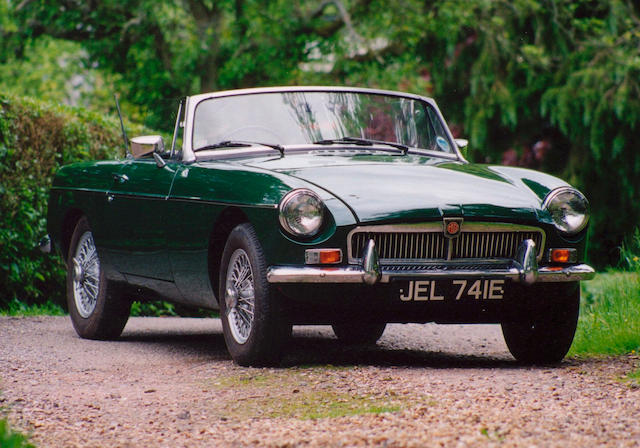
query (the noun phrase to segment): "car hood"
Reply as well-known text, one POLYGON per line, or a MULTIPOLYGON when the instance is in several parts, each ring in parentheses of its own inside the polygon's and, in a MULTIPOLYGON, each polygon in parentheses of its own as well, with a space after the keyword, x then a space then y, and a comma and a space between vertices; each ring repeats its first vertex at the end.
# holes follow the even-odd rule
POLYGON ((466 218, 481 217, 485 219, 528 221, 534 222, 540 218, 542 198, 554 185, 543 185, 538 178, 541 173, 520 169, 446 161, 421 156, 354 157, 315 158, 295 156, 261 162, 262 167, 304 180, 329 192, 344 202, 353 212, 360 222, 385 221, 414 221, 439 218, 443 216, 460 216, 466 218))

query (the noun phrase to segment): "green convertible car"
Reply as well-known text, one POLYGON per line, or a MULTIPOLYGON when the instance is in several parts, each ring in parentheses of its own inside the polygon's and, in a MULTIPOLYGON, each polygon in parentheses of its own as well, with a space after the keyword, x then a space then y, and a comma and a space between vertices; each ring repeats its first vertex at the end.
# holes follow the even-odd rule
POLYGON ((220 310, 225 342, 233 360, 242 365, 272 365, 280 360, 293 324, 331 324, 338 339, 346 343, 376 343, 388 323, 500 323, 510 352, 522 363, 560 362, 569 348, 576 329, 581 281, 593 277, 594 271, 584 261, 589 207, 585 196, 558 178, 522 168, 471 164, 458 151, 467 142, 454 139, 434 101, 417 95, 369 89, 329 87, 285 87, 218 92, 187 97, 180 105, 173 140, 166 148, 161 136, 134 137, 123 160, 78 163, 60 168, 51 189, 48 216, 49 238, 66 259, 69 313, 79 336, 98 340, 118 337, 126 324, 132 300, 161 299, 196 307, 220 310))

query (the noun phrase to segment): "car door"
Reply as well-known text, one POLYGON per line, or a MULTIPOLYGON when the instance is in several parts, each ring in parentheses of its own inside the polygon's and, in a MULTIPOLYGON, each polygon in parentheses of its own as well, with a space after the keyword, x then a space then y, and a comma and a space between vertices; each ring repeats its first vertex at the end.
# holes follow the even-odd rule
POLYGON ((156 279, 160 283, 174 281, 167 251, 167 220, 178 218, 167 215, 167 200, 176 171, 177 162, 171 160, 163 167, 159 167, 152 157, 125 161, 120 171, 114 174, 113 184, 107 196, 107 214, 109 215, 112 253, 117 270, 124 274, 130 283, 142 283, 144 287, 152 285, 156 279))

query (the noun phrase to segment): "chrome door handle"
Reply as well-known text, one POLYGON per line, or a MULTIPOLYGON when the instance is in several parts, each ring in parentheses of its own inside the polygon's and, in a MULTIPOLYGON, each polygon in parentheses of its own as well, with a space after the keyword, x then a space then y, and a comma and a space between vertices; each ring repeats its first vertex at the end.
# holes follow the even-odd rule
POLYGON ((118 182, 121 183, 123 183, 129 180, 128 176, 124 174, 113 173, 113 179, 118 182))

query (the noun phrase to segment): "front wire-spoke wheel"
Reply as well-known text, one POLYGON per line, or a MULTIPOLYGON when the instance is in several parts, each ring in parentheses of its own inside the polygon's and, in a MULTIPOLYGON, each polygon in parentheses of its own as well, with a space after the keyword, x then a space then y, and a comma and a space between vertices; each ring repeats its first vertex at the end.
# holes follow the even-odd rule
POLYGON ((279 363, 286 343, 291 333, 291 325, 288 320, 282 298, 275 289, 270 286, 266 278, 267 265, 263 251, 254 229, 248 222, 236 226, 229 235, 222 255, 219 276, 219 300, 224 337, 227 348, 233 360, 238 364, 244 366, 258 366, 275 365, 279 363))
POLYGON ((234 251, 231 257, 227 273, 227 277, 225 293, 226 315, 232 335, 238 344, 244 344, 248 340, 251 330, 254 316, 255 293, 253 272, 251 266, 248 255, 243 249, 239 248, 234 251))
POLYGON ((99 253, 90 227, 86 217, 82 217, 77 223, 71 238, 68 254, 67 265, 67 303, 74 328, 79 336, 90 339, 113 339, 118 337, 124 328, 129 317, 131 301, 125 300, 117 289, 105 276, 103 267, 100 262, 99 253))

